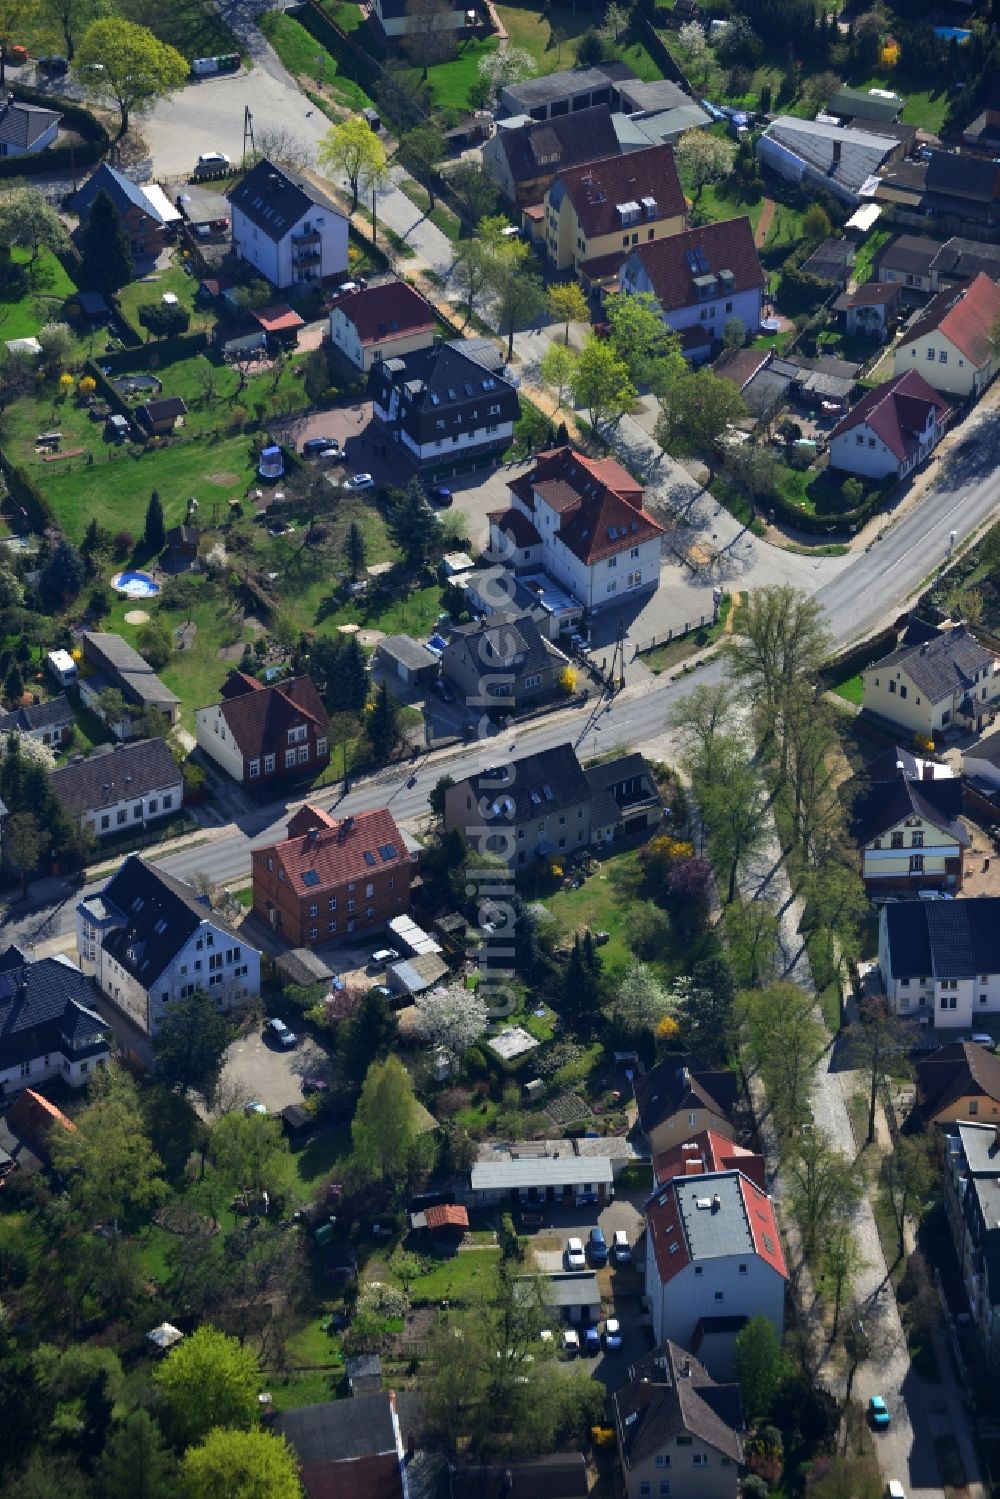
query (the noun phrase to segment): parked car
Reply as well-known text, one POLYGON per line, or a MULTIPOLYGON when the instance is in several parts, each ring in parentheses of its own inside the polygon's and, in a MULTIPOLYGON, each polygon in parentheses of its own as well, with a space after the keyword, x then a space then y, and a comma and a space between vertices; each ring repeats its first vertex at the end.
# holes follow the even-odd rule
POLYGON ((340 446, 338 439, 317 436, 308 439, 303 443, 302 450, 303 456, 309 457, 322 455, 329 451, 338 451, 340 446))
POLYGON ((329 1085, 324 1079, 313 1077, 307 1077, 302 1080, 302 1090, 304 1095, 317 1094, 323 1094, 329 1092, 329 1085))
POLYGON ((588 1356, 595 1356, 601 1352, 601 1339, 599 1329, 595 1326, 588 1326, 585 1331, 584 1336, 584 1347, 585 1351, 588 1356))
POLYGON ((401 954, 395 949, 390 947, 379 949, 372 953, 369 966, 380 967, 385 967, 387 964, 398 960, 401 954))
POLYGON ((904 1487, 901 1482, 894 1480, 886 1482, 885 1491, 886 1499, 907 1499, 904 1487))
POLYGON ((245 1106, 245 1112, 247 1116, 260 1115, 268 1115, 268 1108, 261 1102, 254 1100, 249 1102, 245 1106))
POLYGON ((625 1230, 615 1230, 613 1236, 611 1254, 617 1264, 626 1264, 631 1262, 632 1253, 627 1234, 625 1230))
POLYGON ((565 1252, 566 1267, 571 1270, 581 1270, 586 1268, 586 1258, 582 1241, 579 1237, 569 1237, 566 1243, 565 1252))
POLYGON ((201 170, 217 170, 231 165, 230 156, 220 151, 208 151, 199 155, 197 161, 197 168, 201 170))
POLYGON ((37 66, 39 70, 45 73, 56 76, 62 76, 68 71, 69 63, 66 57, 56 54, 40 56, 37 66))
POLYGON ((619 1319, 610 1318, 605 1322, 604 1337, 605 1347, 610 1350, 620 1349, 622 1345, 622 1337, 619 1319))
POLYGON ((589 1243, 589 1250, 592 1263, 596 1266, 606 1265, 608 1260, 608 1248, 604 1232, 598 1225, 590 1230, 589 1243))
POLYGON ((868 1418, 870 1426, 877 1431, 883 1431, 889 1428, 891 1420, 890 1413, 882 1396, 873 1395, 868 1402, 868 1418))
POLYGON ((280 1018, 272 1017, 267 1021, 266 1030, 273 1040, 287 1050, 297 1045, 297 1037, 285 1024, 280 1018))
POLYGON ((453 502, 453 495, 451 490, 444 486, 434 486, 428 492, 428 497, 431 504, 441 508, 446 508, 451 506, 453 502))
POLYGON ((355 491, 363 491, 375 489, 375 483, 371 474, 366 472, 361 472, 346 480, 345 484, 345 488, 355 491))
POLYGON ((579 1335, 575 1329, 566 1329, 562 1335, 562 1350, 564 1354, 570 1357, 576 1357, 580 1351, 580 1340, 579 1335))
POLYGON ((19 66, 28 61, 29 54, 27 48, 20 44, 14 44, 8 48, 6 55, 6 60, 9 65, 19 66))

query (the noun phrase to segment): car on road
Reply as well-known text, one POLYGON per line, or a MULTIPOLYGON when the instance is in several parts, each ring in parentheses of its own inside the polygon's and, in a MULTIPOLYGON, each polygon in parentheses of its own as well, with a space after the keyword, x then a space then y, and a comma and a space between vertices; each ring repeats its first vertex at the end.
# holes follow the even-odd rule
POLYGON ((586 1268, 586 1258, 582 1240, 578 1237, 571 1237, 567 1239, 565 1250, 565 1260, 567 1268, 571 1270, 581 1270, 586 1268))
POLYGON ((605 1322, 604 1337, 604 1343, 607 1350, 619 1350, 622 1345, 622 1337, 619 1319, 610 1318, 605 1322))
POLYGON ((971 1039, 973 1043, 983 1046, 988 1049, 992 1050, 994 1046, 994 1038, 988 1033, 973 1033, 971 1039))
POLYGON ((261 1101, 252 1100, 245 1105, 245 1112, 247 1116, 260 1115, 264 1116, 268 1114, 268 1109, 261 1101))
POLYGON ((216 170, 231 166, 230 157, 221 151, 209 151, 199 154, 196 165, 199 170, 216 170))
POLYGON ((596 1266, 605 1266, 608 1261, 608 1248, 606 1239, 603 1231, 598 1225, 590 1229, 589 1242, 589 1250, 592 1263, 596 1266))
POLYGON ((399 959, 400 953, 395 949, 390 947, 376 950, 372 953, 369 966, 382 967, 399 959))
POLYGON ((617 1264, 626 1264, 631 1262, 632 1252, 626 1230, 619 1229, 614 1231, 611 1252, 613 1258, 617 1264))
POLYGON ((870 1426, 877 1431, 883 1431, 889 1428, 891 1420, 891 1416, 884 1399, 880 1396, 874 1395, 869 1399, 867 1413, 870 1426))
POLYGON ((428 492, 428 498, 431 504, 440 508, 446 508, 451 506, 453 502, 453 495, 451 490, 444 486, 434 486, 428 492))
POLYGON ((588 1356, 595 1356, 599 1354, 601 1350, 601 1339, 599 1329, 595 1326, 589 1326, 585 1329, 584 1338, 584 1347, 585 1351, 588 1356))
POLYGON ((37 66, 39 70, 45 73, 56 76, 62 76, 68 71, 69 63, 66 57, 56 54, 52 54, 39 57, 37 66))
POLYGON ((371 474, 366 472, 361 472, 346 480, 344 487, 353 491, 360 491, 371 490, 375 488, 375 482, 371 474))
POLYGON ((580 1351, 580 1339, 578 1334, 575 1329, 565 1329, 562 1335, 562 1350, 564 1354, 570 1357, 576 1357, 580 1351))
POLYGON ((302 450, 303 456, 310 457, 322 456, 331 452, 339 452, 340 446, 338 439, 317 436, 308 439, 303 443, 302 450))
POLYGON ((297 1045, 297 1036, 285 1024, 280 1018, 272 1017, 267 1021, 266 1030, 269 1036, 281 1046, 287 1050, 297 1045))

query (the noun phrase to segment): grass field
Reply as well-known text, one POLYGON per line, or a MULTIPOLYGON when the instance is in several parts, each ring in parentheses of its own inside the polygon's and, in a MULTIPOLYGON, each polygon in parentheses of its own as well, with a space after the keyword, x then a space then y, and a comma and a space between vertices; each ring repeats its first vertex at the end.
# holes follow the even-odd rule
POLYGON ((355 112, 372 105, 372 101, 362 87, 344 73, 338 60, 319 43, 297 20, 282 11, 268 11, 260 20, 261 29, 274 48, 285 67, 296 76, 309 82, 327 87, 337 103, 355 112))
POLYGON ((484 56, 496 49, 497 43, 495 37, 482 40, 475 40, 459 44, 457 55, 450 61, 438 64, 429 69, 427 80, 433 105, 442 110, 463 111, 468 108, 470 91, 479 76, 479 63, 484 56))
MULTIPOLYGON (((544 11, 525 5, 498 5, 498 11, 510 37, 510 43, 529 52, 535 61, 538 77, 574 66, 580 37, 600 19, 599 13, 588 8, 561 4, 548 5, 544 11)), ((630 65, 637 76, 648 81, 662 77, 662 71, 641 43, 630 43, 623 37, 623 43, 613 49, 614 56, 630 65)))
POLYGON ((416 1278, 410 1285, 410 1296, 413 1303, 447 1300, 456 1303, 468 1304, 488 1288, 493 1271, 499 1260, 500 1252, 498 1247, 483 1247, 462 1251, 449 1258, 433 1264, 426 1273, 416 1278))
MULTIPOLYGON (((4 341, 36 335, 40 327, 51 321, 62 320, 61 310, 65 302, 78 290, 58 260, 45 248, 38 255, 30 287, 18 301, 0 304, 0 336, 4 341)), ((12 254, 13 261, 26 265, 31 257, 26 249, 15 247, 12 254)))
POLYGON ((850 703, 861 706, 863 702, 863 682, 861 673, 856 674, 831 688, 834 693, 850 703))
MULTIPOLYGON (((163 41, 177 48, 187 59, 239 52, 239 43, 214 10, 210 0, 171 0, 170 4, 150 5, 144 0, 120 0, 115 9, 116 15, 149 28, 163 41)), ((13 39, 28 47, 34 57, 48 53, 66 54, 65 36, 46 7, 32 5, 16 21, 13 39)))
POLYGON ((147 339, 149 335, 139 321, 139 306, 160 302, 165 293, 173 293, 192 318, 188 331, 193 332, 211 329, 215 321, 214 315, 202 308, 196 301, 199 277, 185 270, 178 256, 171 266, 144 279, 130 282, 119 292, 118 301, 125 318, 147 339))

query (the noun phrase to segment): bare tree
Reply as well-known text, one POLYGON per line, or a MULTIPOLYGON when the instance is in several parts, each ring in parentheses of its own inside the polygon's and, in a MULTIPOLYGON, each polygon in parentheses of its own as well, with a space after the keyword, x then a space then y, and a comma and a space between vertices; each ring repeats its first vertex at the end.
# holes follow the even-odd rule
POLYGON ((426 79, 430 67, 445 61, 454 55, 456 43, 454 33, 450 26, 452 10, 446 0, 406 0, 407 29, 405 35, 406 49, 414 64, 422 69, 422 77, 426 79))
POLYGON ((312 148, 302 139, 286 126, 277 124, 265 124, 255 132, 255 154, 258 160, 265 158, 286 169, 295 172, 302 172, 314 166, 315 157, 312 148))

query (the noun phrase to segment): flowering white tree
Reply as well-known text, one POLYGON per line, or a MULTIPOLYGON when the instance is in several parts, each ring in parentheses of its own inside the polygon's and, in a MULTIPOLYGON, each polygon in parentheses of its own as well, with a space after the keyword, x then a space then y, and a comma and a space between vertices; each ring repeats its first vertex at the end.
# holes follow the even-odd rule
POLYGON ((394 1318, 404 1316, 410 1305, 409 1297, 404 1290, 384 1282, 370 1281, 362 1286, 357 1299, 357 1312, 394 1318))
POLYGON ((634 960, 629 966, 616 988, 611 1005, 612 1018, 631 1032, 655 1027, 671 1007, 667 994, 649 967, 639 960, 634 960))
POLYGON ((527 50, 516 47, 510 47, 505 51, 492 51, 480 60, 479 71, 488 86, 490 108, 495 107, 501 93, 504 88, 533 75, 536 71, 536 62, 527 50))
POLYGON ((49 747, 26 735, 20 735, 15 732, 0 735, 0 757, 6 756, 11 739, 16 737, 19 756, 23 761, 37 764, 48 771, 54 769, 56 761, 54 752, 49 747))
POLYGON ((456 984, 448 987, 438 987, 415 999, 416 1014, 415 1031, 428 1045, 442 1047, 453 1060, 458 1061, 464 1053, 486 1031, 488 1016, 486 1001, 479 993, 456 984))
POLYGON ((677 34, 677 41, 679 49, 689 63, 703 63, 707 57, 708 45, 704 28, 696 21, 690 21, 681 26, 677 34))

